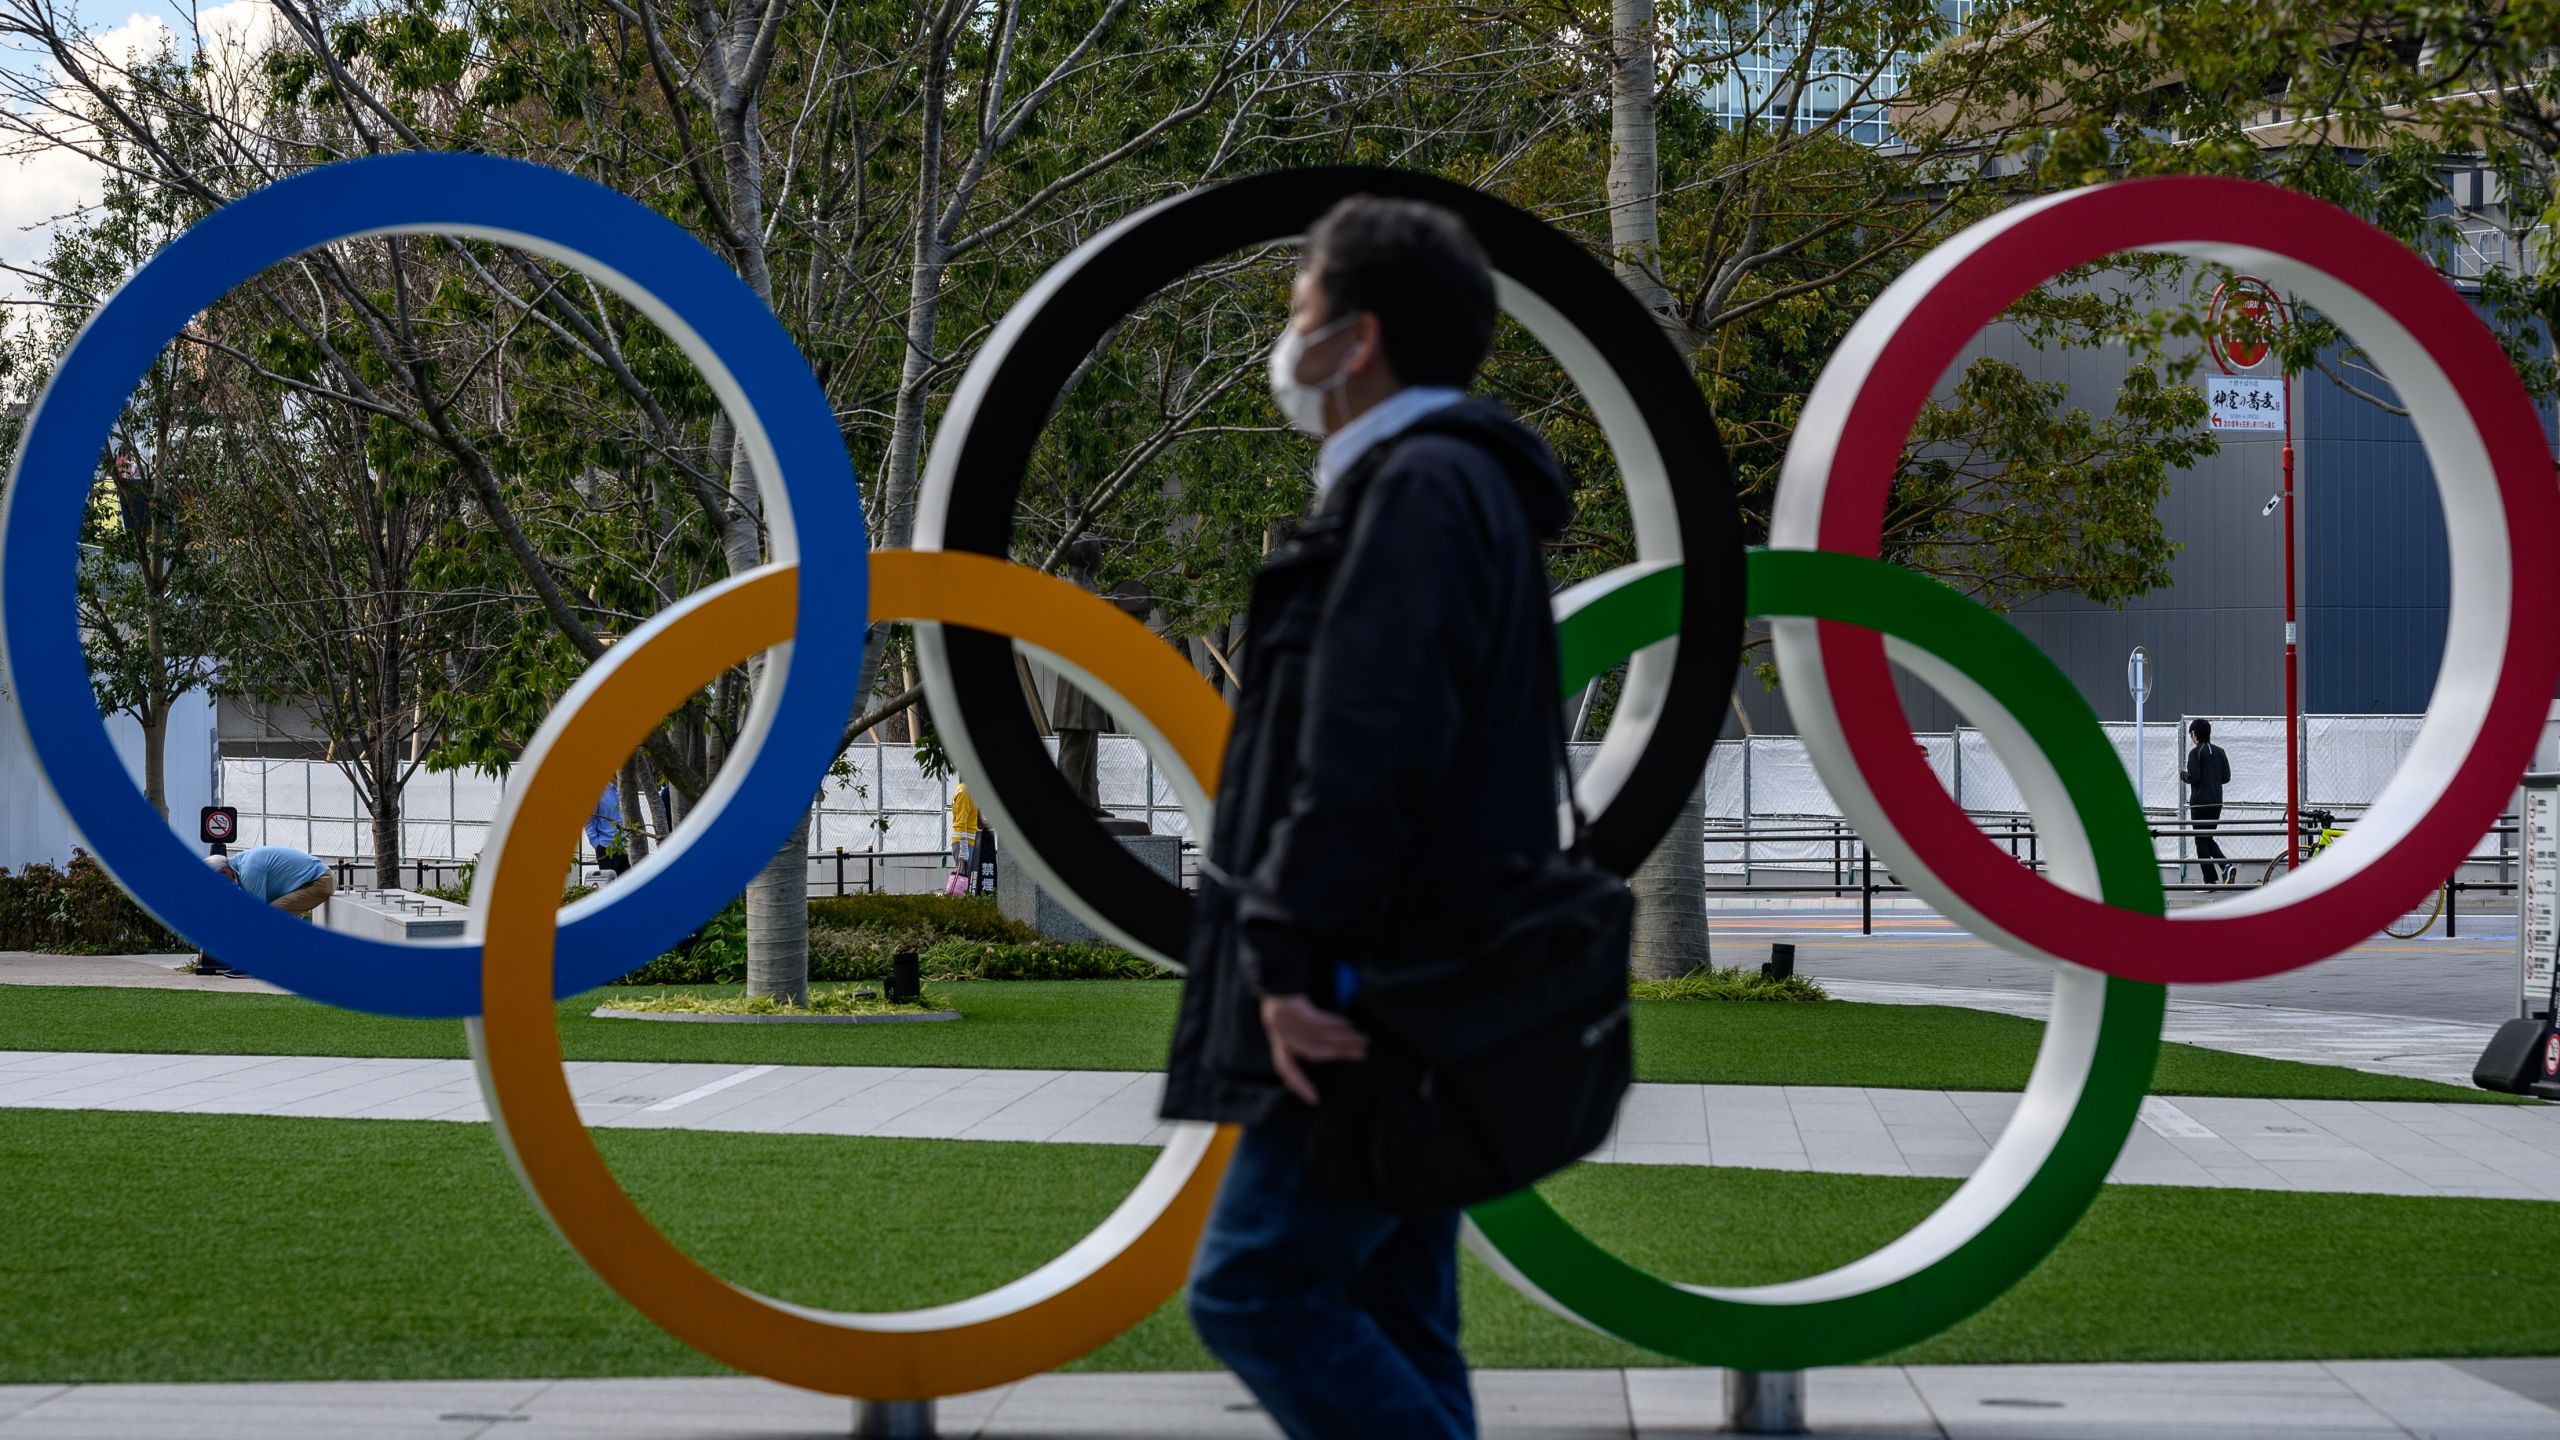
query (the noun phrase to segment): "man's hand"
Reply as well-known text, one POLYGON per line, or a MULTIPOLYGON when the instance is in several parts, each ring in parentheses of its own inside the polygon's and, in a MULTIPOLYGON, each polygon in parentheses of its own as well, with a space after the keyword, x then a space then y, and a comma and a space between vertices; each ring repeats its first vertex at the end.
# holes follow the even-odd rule
POLYGON ((1303 995, 1267 996, 1260 1001, 1260 1014, 1269 1039, 1272 1060, 1279 1077, 1291 1092, 1310 1105, 1318 1103, 1318 1093, 1301 1066, 1301 1062, 1357 1061, 1366 1057, 1366 1036, 1341 1015, 1317 1007, 1303 995))

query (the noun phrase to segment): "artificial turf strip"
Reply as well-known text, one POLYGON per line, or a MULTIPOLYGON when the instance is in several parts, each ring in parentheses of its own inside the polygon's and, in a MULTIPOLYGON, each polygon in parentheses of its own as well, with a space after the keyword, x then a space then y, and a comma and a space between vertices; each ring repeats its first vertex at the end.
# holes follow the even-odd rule
MULTIPOLYGON (((482 1125, 13 1110, 0 1113, 0 1173, 11 1177, 10 1225, 0 1229, 0 1383, 501 1377, 715 1373, 720 1368, 666 1336, 604 1289, 539 1221, 482 1125)), ((2560 1244, 2560 1206, 2530 1202, 2111 1187, 2048 1264, 1978 1317, 1893 1359, 1934 1362, 2174 1361, 2539 1353, 2549 1339, 2488 1298, 2526 1294, 2536 1257, 2560 1244)), ((944 1301, 1018 1276, 1067 1245, 1116 1204, 1153 1156, 1135 1148, 610 1130, 598 1137, 619 1174, 671 1235, 729 1278, 808 1304, 891 1307, 944 1301)), ((1952 1181, 1611 1165, 1576 1168, 1547 1187, 1565 1214, 1632 1260, 1686 1281, 1752 1284, 1843 1263, 1905 1228, 1950 1191, 1952 1181)), ((1537 1309, 1470 1259, 1464 1281, 1467 1347, 1481 1366, 1594 1366, 1659 1362, 1537 1309)), ((1210 1364, 1171 1303, 1078 1367, 1175 1370, 1210 1364)))
MULTIPOLYGON (((564 1052, 571 1059, 998 1068, 1153 1070, 1163 1066, 1179 986, 1154 980, 1064 982, 958 982, 935 987, 965 1015, 962 1022, 903 1026, 689 1025, 592 1018, 589 1012, 617 994, 607 989, 564 1001, 558 1006, 564 1052)), ((1637 1001, 1635 1046, 1638 1078, 1646 1081, 2022 1091, 2043 1032, 2040 1022, 1955 1007, 1637 1001)), ((0 1050, 463 1058, 467 1053, 458 1022, 401 1020, 346 1011, 289 996, 95 987, 0 986, 0 1050)), ((2165 1044, 2153 1091, 2167 1095, 2525 1103, 2473 1088, 2165 1044)), ((738 987, 669 987, 735 994, 738 987)))

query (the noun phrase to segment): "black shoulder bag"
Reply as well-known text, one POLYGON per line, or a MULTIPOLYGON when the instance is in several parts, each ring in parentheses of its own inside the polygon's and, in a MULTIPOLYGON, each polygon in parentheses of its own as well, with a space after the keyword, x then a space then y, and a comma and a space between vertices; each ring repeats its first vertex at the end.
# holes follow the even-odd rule
POLYGON ((1338 1198, 1414 1214, 1460 1208, 1517 1191, 1587 1155, 1606 1139, 1631 1079, 1628 990, 1632 897, 1623 879, 1594 865, 1580 853, 1585 818, 1573 794, 1569 757, 1559 728, 1555 753, 1573 818, 1573 841, 1562 853, 1483 878, 1489 923, 1456 953, 1361 976, 1347 1013, 1370 1038, 1367 1061, 1317 1068, 1319 1095, 1305 1142, 1311 1177, 1319 1189, 1338 1198))

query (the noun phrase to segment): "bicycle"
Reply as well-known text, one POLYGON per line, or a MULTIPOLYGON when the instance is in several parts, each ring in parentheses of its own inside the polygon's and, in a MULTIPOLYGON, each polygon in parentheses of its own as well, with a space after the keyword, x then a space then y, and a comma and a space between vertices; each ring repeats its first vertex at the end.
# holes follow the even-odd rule
POLYGON ((2431 893, 2430 899, 2423 909, 2413 909, 2398 920, 2385 925, 2384 934, 2397 939, 2412 939, 2428 930, 2445 910, 2453 881, 2449 879, 2431 893))
MULTIPOLYGON (((2345 831, 2337 825, 2334 812, 2320 809, 2302 811, 2304 827, 2301 849, 2302 859, 2306 862, 2323 851, 2343 837, 2345 831)), ((2267 861, 2260 874, 2258 884, 2264 886, 2290 867, 2290 857, 2281 851, 2267 861)))
MULTIPOLYGON (((2422 908, 2414 908, 2383 928, 2383 934, 2396 939, 2411 939, 2425 933, 2441 915, 2447 905, 2452 882, 2449 877, 2422 908)), ((2302 848, 2305 862, 2336 843, 2345 834, 2332 812, 2314 809, 2303 812, 2307 834, 2302 848)), ((2287 857, 2281 853, 2267 862, 2260 875, 2259 885, 2267 884, 2287 865, 2287 857)))

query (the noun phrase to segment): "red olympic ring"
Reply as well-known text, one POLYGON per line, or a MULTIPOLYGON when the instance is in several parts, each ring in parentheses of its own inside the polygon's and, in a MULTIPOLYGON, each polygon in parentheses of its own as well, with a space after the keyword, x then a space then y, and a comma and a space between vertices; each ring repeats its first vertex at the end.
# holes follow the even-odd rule
POLYGON ((1914 266, 1855 325, 1811 396, 1783 471, 1771 543, 1877 557, 1888 497, 1906 439, 1934 388, 1973 337, 2044 280, 2123 251, 2168 251, 2258 273, 2308 300, 2357 337, 2407 403, 2443 495, 2453 565, 2445 658, 2418 741, 2373 807, 2318 863, 2236 898, 2160 916, 2135 913, 2068 892, 2021 865, 1961 811, 1918 755, 1879 635, 1830 622, 1781 622, 1780 663, 1788 684, 1816 701, 1795 708, 1827 781, 1899 874, 1915 877, 1968 929, 2131 980, 2193 983, 2257 978, 2312 963, 2361 943, 2441 884, 2505 807, 2541 733, 2560 672, 2560 565, 2520 562, 2518 542, 2560 536, 2560 481, 2533 403, 2486 325, 2425 261, 2378 229, 2323 201, 2269 186, 2224 178, 2172 177, 2106 184, 2019 206, 1978 224, 1914 266))

